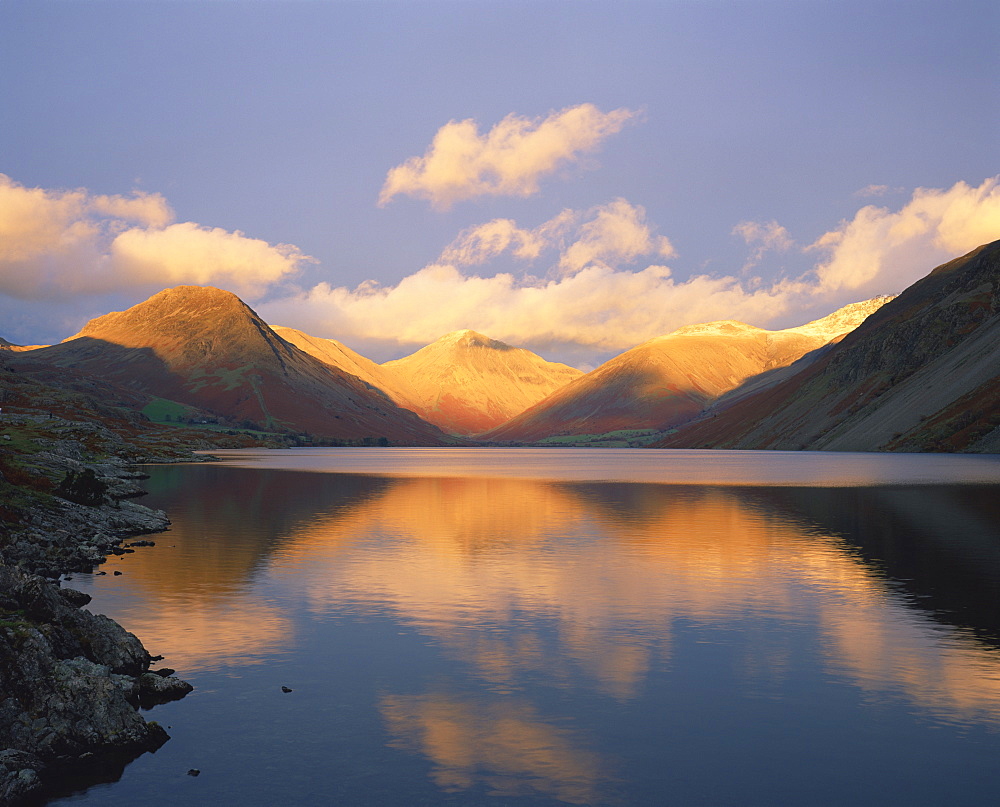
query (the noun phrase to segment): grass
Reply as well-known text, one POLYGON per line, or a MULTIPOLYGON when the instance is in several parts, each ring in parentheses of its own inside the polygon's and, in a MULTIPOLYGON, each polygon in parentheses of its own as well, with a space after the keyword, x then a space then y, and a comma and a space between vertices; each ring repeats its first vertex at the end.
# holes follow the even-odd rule
POLYGON ((155 398, 140 410, 150 421, 161 424, 171 422, 180 423, 182 419, 192 417, 195 411, 190 407, 164 398, 155 398))
POLYGON ((535 445, 550 446, 596 447, 622 448, 627 447, 640 447, 656 441, 666 433, 664 431, 649 429, 625 429, 596 434, 561 435, 551 436, 538 441, 535 445))
POLYGON ((155 398, 140 410, 153 423, 175 428, 192 429, 203 431, 223 432, 229 434, 236 433, 268 438, 278 436, 277 432, 230 425, 221 425, 203 419, 203 413, 194 408, 168 399, 155 398))

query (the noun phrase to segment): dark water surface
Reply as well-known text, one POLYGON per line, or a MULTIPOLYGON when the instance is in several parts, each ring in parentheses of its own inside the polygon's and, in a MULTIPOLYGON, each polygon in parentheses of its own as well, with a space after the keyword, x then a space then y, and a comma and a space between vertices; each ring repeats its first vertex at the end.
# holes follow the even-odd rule
POLYGON ((606 450, 309 449, 229 454, 225 464, 150 467, 147 504, 167 510, 174 524, 153 546, 107 562, 105 576, 76 575, 71 584, 94 595, 90 609, 116 618, 197 688, 187 699, 151 711, 173 739, 128 766, 121 779, 54 802, 96 805, 619 805, 1000 805, 1000 457, 606 450))

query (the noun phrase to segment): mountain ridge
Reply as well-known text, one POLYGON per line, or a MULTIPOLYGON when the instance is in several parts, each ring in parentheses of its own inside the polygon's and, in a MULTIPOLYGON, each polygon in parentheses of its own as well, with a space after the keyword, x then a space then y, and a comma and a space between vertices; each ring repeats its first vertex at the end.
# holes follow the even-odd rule
POLYGON ((517 348, 469 329, 462 329, 445 335, 409 356, 380 365, 408 386, 415 412, 448 432, 467 435, 478 434, 502 423, 581 375, 582 371, 560 363, 550 362, 524 348, 517 348))
POLYGON ((663 447, 847 450, 943 451, 1000 449, 1000 417, 992 414, 1000 409, 1000 302, 1000 241, 995 241, 938 267, 879 310, 806 369, 759 393, 750 395, 686 425, 656 445, 663 447))
POLYGON ((555 435, 596 434, 626 429, 663 430, 696 416, 713 401, 759 374, 789 365, 836 338, 880 307, 888 298, 882 297, 848 305, 820 319, 794 328, 771 331, 734 320, 689 325, 650 340, 614 358, 514 418, 482 436, 485 440, 531 442, 555 435))
POLYGON ((279 337, 252 309, 232 293, 211 287, 179 286, 158 293, 123 312, 113 312, 90 321, 79 333, 59 344, 30 352, 31 359, 95 374, 145 393, 222 414, 229 419, 283 431, 300 431, 339 439, 382 438, 404 444, 442 444, 447 440, 439 430, 397 406, 356 377, 321 362, 279 337))

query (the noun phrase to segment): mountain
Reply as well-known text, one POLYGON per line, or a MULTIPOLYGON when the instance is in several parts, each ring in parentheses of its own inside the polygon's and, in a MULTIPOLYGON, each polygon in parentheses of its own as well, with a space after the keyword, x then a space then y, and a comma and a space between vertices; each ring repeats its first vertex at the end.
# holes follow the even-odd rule
POLYGON ((725 321, 687 326, 662 337, 657 337, 618 356, 482 437, 487 440, 528 442, 559 434, 596 434, 625 429, 665 429, 696 416, 714 399, 762 373, 787 366, 851 330, 890 298, 880 298, 850 305, 822 319, 794 328, 772 332, 737 321, 725 321))
POLYGON ((274 330, 281 338, 294 345, 304 352, 325 363, 357 377, 372 387, 389 396, 398 406, 414 411, 416 406, 414 392, 390 370, 356 352, 334 339, 314 337, 296 329, 277 325, 274 330))
POLYGON ((126 311, 111 313, 91 321, 75 336, 59 344, 29 352, 30 360, 68 368, 154 396, 207 410, 235 423, 252 423, 268 429, 310 433, 321 437, 353 440, 384 437, 395 443, 439 445, 446 441, 443 434, 353 376, 321 362, 282 339, 234 294, 210 287, 182 286, 161 292, 126 311))
POLYGON ((457 435, 470 435, 483 432, 500 424, 582 375, 581 371, 566 365, 547 361, 525 349, 514 347, 471 330, 461 330, 446 335, 409 356, 382 364, 382 369, 389 372, 409 402, 394 399, 445 431, 457 435))
POLYGON ((0 337, 0 351, 18 352, 31 351, 45 346, 38 345, 26 346, 16 345, 0 337))
POLYGON ((1000 240, 939 267, 878 310, 838 344, 800 372, 768 388, 715 409, 710 416, 687 424, 658 444, 662 447, 691 447, 769 449, 820 449, 854 451, 1000 451, 1000 320, 998 298, 1000 283, 1000 240))

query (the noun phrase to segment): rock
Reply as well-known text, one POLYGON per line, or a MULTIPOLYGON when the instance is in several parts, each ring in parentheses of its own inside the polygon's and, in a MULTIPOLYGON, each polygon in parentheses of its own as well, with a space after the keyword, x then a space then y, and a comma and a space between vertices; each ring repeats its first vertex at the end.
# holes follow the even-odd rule
MULTIPOLYGON (((164 743, 169 735, 154 721, 146 722, 136 708, 142 703, 176 699, 191 690, 189 683, 147 672, 152 660, 137 638, 106 617, 84 610, 91 597, 84 592, 58 587, 57 579, 71 572, 90 572, 110 554, 128 554, 134 546, 154 545, 144 539, 122 548, 118 544, 128 537, 163 531, 170 525, 165 514, 131 501, 140 491, 135 482, 145 476, 127 465, 140 459, 183 459, 187 449, 137 449, 99 423, 47 420, 49 436, 34 440, 42 450, 29 454, 33 474, 55 482, 66 477, 94 479, 104 494, 87 505, 35 491, 23 499, 32 504, 12 504, 13 518, 7 518, 0 542, 0 750, 0 801, 0 805, 47 796, 46 782, 79 782, 81 787, 100 781, 115 781, 129 760, 164 743)), ((5 506, 12 481, 0 477, 5 506)))
POLYGON ((86 594, 59 588, 44 579, 0 565, 0 748, 8 750, 0 752, 0 803, 7 804, 35 792, 47 779, 58 780, 72 767, 77 774, 106 768, 108 762, 122 764, 146 751, 157 749, 169 736, 156 722, 146 722, 136 708, 149 686, 145 679, 167 682, 154 687, 159 701, 181 697, 192 688, 185 682, 148 673, 149 655, 136 637, 109 618, 81 609, 86 594))
POLYGON ((146 672, 139 679, 139 693, 140 703, 144 708, 182 698, 193 690, 193 686, 185 681, 171 677, 164 677, 155 673, 146 672))
POLYGON ((176 671, 171 668, 165 667, 158 670, 151 670, 151 672, 162 677, 168 677, 175 674, 176 671))
POLYGON ((90 603, 92 599, 91 595, 75 589, 68 589, 60 588, 56 592, 73 607, 80 608, 90 603))
POLYGON ((0 750, 0 804, 12 804, 37 790, 40 785, 39 771, 44 769, 44 764, 36 755, 23 751, 12 749, 0 750))

